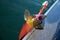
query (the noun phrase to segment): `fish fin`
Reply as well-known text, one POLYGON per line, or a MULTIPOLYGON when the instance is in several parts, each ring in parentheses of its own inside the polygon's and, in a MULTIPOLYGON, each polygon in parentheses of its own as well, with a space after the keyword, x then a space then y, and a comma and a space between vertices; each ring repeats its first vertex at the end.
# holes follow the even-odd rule
POLYGON ((24 13, 24 18, 25 22, 27 19, 30 15, 30 14, 29 10, 26 9, 24 13))

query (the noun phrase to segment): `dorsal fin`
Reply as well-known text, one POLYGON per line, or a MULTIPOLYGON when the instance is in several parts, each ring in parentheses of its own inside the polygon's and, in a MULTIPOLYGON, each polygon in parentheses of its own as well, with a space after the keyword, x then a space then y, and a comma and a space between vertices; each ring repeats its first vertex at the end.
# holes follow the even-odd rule
POLYGON ((30 12, 26 9, 24 13, 24 17, 25 21, 30 15, 30 12))

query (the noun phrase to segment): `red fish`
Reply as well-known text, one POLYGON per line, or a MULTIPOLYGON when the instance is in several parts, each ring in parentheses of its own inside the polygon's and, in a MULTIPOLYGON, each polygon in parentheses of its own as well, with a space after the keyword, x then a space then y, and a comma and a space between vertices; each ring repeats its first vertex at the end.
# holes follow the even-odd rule
POLYGON ((33 27, 29 26, 26 22, 23 26, 21 31, 19 35, 19 40, 22 40, 26 34, 32 30, 32 28, 33 27))

